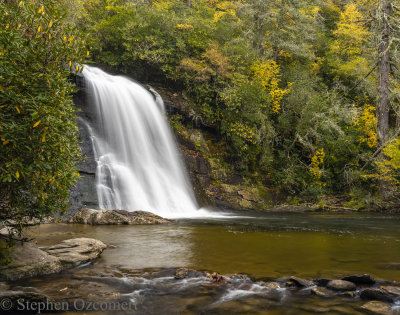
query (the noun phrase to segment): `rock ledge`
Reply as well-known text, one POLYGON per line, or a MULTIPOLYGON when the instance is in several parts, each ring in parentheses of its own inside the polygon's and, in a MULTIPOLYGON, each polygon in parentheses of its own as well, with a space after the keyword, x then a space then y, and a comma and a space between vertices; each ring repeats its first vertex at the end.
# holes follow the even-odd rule
POLYGON ((144 211, 137 211, 131 212, 124 210, 96 210, 87 208, 83 208, 71 217, 67 219, 66 223, 84 224, 95 225, 128 225, 151 224, 161 224, 173 222, 173 221, 161 217, 152 213, 144 211))

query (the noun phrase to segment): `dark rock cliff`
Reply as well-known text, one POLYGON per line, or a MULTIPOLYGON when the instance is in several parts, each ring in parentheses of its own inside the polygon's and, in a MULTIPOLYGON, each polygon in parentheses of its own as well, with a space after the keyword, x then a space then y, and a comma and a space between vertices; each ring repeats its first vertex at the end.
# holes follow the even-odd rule
POLYGON ((241 210, 250 209, 264 209, 269 208, 275 204, 275 192, 269 190, 264 187, 249 183, 239 175, 228 165, 227 166, 222 157, 224 148, 218 142, 215 130, 204 124, 196 113, 187 105, 188 101, 184 94, 174 92, 159 86, 155 88, 164 100, 166 111, 168 115, 178 143, 179 148, 183 155, 184 160, 198 201, 201 206, 209 206, 219 209, 237 209, 241 210), (178 123, 174 118, 179 116, 178 123))
POLYGON ((75 213, 79 209, 85 207, 98 209, 98 200, 95 185, 95 176, 97 164, 95 160, 94 152, 90 133, 89 132, 88 125, 93 124, 95 119, 95 114, 93 110, 89 105, 84 90, 81 90, 74 95, 74 103, 77 111, 80 143, 83 160, 78 165, 78 170, 80 174, 80 178, 75 186, 71 190, 71 195, 70 199, 71 207, 69 214, 75 213))

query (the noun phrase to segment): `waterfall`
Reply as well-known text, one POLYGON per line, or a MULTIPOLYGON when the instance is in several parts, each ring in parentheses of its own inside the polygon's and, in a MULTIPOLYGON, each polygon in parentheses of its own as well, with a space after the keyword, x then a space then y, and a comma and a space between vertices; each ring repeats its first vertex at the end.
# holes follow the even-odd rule
POLYGON ((91 131, 94 150, 97 163, 96 178, 96 186, 100 209, 122 209, 130 211, 143 210, 152 212, 165 217, 185 217, 196 216, 198 208, 193 191, 177 149, 174 137, 165 118, 164 105, 160 96, 154 96, 143 87, 127 78, 119 76, 112 76, 97 68, 86 65, 83 74, 90 99, 90 105, 95 107, 96 121, 91 131))

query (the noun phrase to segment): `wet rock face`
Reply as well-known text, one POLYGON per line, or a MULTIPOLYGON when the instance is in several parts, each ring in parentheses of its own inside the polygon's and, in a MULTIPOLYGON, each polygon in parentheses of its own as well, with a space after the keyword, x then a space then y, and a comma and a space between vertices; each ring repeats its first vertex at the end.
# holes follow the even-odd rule
POLYGON ((287 281, 288 286, 294 286, 302 288, 303 287, 309 287, 315 284, 311 281, 307 280, 292 276, 291 278, 290 276, 288 283, 287 281))
POLYGON ((269 207, 273 204, 272 197, 263 192, 264 196, 261 196, 261 192, 258 187, 246 185, 242 177, 235 173, 234 169, 226 169, 220 165, 221 161, 212 154, 209 145, 210 141, 206 141, 205 137, 211 137, 207 132, 197 129, 186 129, 175 133, 179 146, 181 152, 197 199, 201 206, 213 206, 217 208, 225 208, 242 210, 251 209, 265 209, 269 207))
POLYGON ((396 286, 382 286, 381 289, 385 292, 391 295, 396 298, 400 298, 400 287, 396 286))
POLYGON ((71 188, 69 201, 71 206, 67 214, 72 214, 82 207, 89 207, 94 208, 98 207, 98 200, 95 182, 95 176, 97 164, 95 160, 92 142, 89 131, 85 123, 91 124, 95 123, 96 115, 93 108, 89 104, 84 90, 81 90, 74 95, 74 102, 75 106, 78 110, 77 112, 78 118, 77 122, 79 130, 79 137, 82 156, 83 160, 79 162, 77 166, 80 174, 80 178, 74 187, 71 188))
POLYGON ((391 303, 394 301, 393 296, 388 292, 380 288, 369 288, 362 290, 360 294, 361 299, 370 300, 374 300, 386 302, 391 303))
POLYGON ((130 212, 123 210, 97 210, 85 208, 80 210, 74 215, 67 219, 67 223, 85 224, 96 225, 113 225, 156 224, 160 224, 174 222, 171 220, 165 219, 161 217, 149 212, 141 211, 130 212))

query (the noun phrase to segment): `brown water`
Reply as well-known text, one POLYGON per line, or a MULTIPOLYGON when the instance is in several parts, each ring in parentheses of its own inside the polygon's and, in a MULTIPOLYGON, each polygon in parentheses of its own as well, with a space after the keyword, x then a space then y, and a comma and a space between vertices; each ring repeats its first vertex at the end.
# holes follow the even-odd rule
POLYGON ((253 213, 254 217, 237 218, 185 220, 177 224, 149 226, 96 226, 57 224, 44 225, 34 229, 34 234, 40 246, 55 244, 64 239, 79 237, 94 237, 117 248, 105 250, 99 264, 110 265, 119 265, 132 268, 167 267, 186 267, 204 270, 213 270, 223 273, 245 273, 257 278, 296 275, 309 278, 318 277, 337 277, 353 273, 369 273, 375 277, 383 279, 400 280, 400 257, 400 217, 391 216, 371 215, 265 214, 253 213))
MULTIPOLYGON (((323 277, 339 278, 353 273, 368 273, 377 279, 400 280, 400 218, 393 216, 367 215, 272 214, 249 213, 245 216, 216 219, 194 219, 168 225, 148 226, 97 226, 54 224, 44 225, 31 229, 40 246, 54 244, 64 239, 79 237, 93 237, 115 246, 104 251, 101 257, 94 264, 57 275, 22 281, 23 286, 31 286, 56 299, 68 301, 72 305, 77 297, 89 301, 108 301, 112 299, 134 303, 134 309, 126 312, 108 311, 91 313, 126 314, 291 314, 364 314, 360 307, 364 302, 358 298, 352 299, 337 297, 323 299, 310 295, 309 289, 295 290, 285 288, 284 282, 280 282, 280 288, 267 289, 260 280, 296 275, 308 279, 323 277), (227 284, 214 284, 203 273, 179 280, 174 279, 175 267, 185 267, 200 270, 216 271, 222 274, 244 273, 252 277, 230 278, 227 284)), ((394 313, 400 314, 400 300, 393 305, 394 313)))

